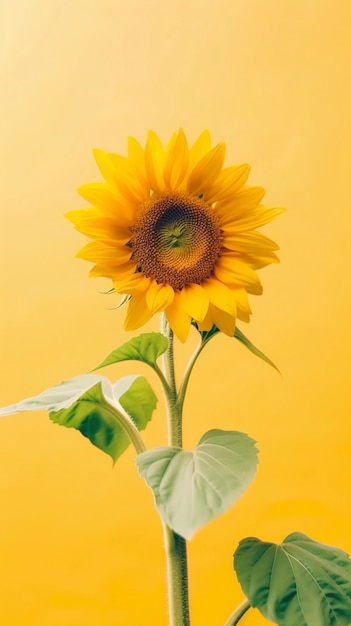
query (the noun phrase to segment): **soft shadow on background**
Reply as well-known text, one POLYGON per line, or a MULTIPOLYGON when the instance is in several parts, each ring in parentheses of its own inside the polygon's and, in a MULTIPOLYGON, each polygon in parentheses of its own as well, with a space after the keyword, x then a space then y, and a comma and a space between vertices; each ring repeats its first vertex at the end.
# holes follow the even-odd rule
MULTIPOLYGON (((64 212, 84 205, 75 192, 78 185, 101 179, 90 150, 95 147, 125 154, 128 134, 143 142, 150 127, 165 141, 181 126, 192 142, 204 128, 209 128, 214 142, 227 142, 227 164, 249 162, 252 167, 249 183, 266 187, 266 205, 287 207, 289 211, 263 230, 281 245, 281 264, 260 271, 265 295, 251 298, 252 323, 240 327, 281 368, 283 378, 227 337, 217 337, 202 354, 190 386, 185 413, 185 446, 193 446, 204 432, 213 427, 242 430, 257 440, 261 459, 256 481, 232 509, 198 533, 189 546, 193 624, 220 625, 243 596, 231 568, 232 554, 241 538, 254 535, 269 541, 280 541, 295 529, 350 552, 350 334, 349 209, 351 77, 351 5, 349 0, 237 0, 225 1, 97 0, 49 1, 4 0, 1 10, 1 230, 1 405, 12 403, 65 379, 88 371, 115 347, 131 336, 123 331, 124 310, 112 310, 118 300, 101 293, 109 287, 108 281, 88 280, 89 263, 73 258, 85 241, 63 217, 64 212)), ((167 612, 161 526, 153 507, 151 494, 136 473, 134 453, 130 449, 112 470, 111 460, 77 433, 52 424, 44 412, 7 417, 0 422, 0 584, 2 591, 0 622, 9 626, 94 626, 167 625, 167 612)), ((148 447, 166 442, 162 401, 144 437, 148 447)), ((114 380, 128 373, 147 373, 140 364, 122 364, 105 371, 114 380)), ((188 345, 179 349, 179 368, 196 343, 195 330, 188 345)), ((254 611, 242 621, 248 626, 268 623, 254 611)), ((157 329, 157 319, 146 328, 157 329)))

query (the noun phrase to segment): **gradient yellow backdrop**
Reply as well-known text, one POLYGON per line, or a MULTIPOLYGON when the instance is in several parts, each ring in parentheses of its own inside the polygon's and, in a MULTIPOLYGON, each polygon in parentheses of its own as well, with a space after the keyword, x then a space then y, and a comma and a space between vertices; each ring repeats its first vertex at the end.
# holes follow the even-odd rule
MULTIPOLYGON (((220 626, 243 596, 231 567, 232 554, 240 539, 251 535, 278 542, 295 529, 351 552, 350 455, 350 216, 351 4, 349 0, 72 0, 3 0, 1 11, 1 295, 1 405, 12 403, 67 378, 86 372, 129 336, 122 329, 124 312, 111 310, 117 301, 101 293, 109 283, 88 280, 89 264, 73 257, 85 241, 62 216, 65 211, 84 205, 75 193, 79 184, 100 179, 90 151, 94 147, 124 153, 129 133, 144 141, 150 127, 165 140, 181 125, 192 141, 207 126, 214 141, 227 141, 227 164, 249 162, 253 166, 249 182, 267 188, 266 204, 287 207, 289 211, 264 230, 281 244, 281 264, 261 271, 265 295, 250 299, 254 313, 250 326, 241 325, 242 330, 280 366, 283 379, 233 340, 218 336, 201 356, 190 385, 185 414, 185 444, 192 447, 206 430, 215 427, 241 430, 258 440, 261 461, 256 481, 231 510, 199 532, 189 546, 191 611, 194 626, 220 626)), ((111 469, 111 461, 78 433, 52 424, 44 412, 7 417, 0 421, 0 623, 9 626, 167 626, 167 612, 161 528, 150 493, 137 474, 132 449, 111 469)), ((162 401, 144 437, 148 446, 164 444, 165 438, 162 401)), ((114 380, 127 373, 147 373, 141 364, 127 364, 105 371, 114 380)), ((197 340, 193 334, 188 345, 179 350, 179 369, 197 340)), ((248 626, 267 623, 253 610, 242 622, 248 626)), ((157 329, 156 319, 147 329, 157 329)))

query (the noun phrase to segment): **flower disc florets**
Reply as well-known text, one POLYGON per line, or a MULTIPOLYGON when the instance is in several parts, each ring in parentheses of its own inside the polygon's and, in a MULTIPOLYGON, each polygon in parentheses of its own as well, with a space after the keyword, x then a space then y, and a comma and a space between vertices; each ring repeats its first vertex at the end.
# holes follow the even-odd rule
POLYGON ((193 197, 183 192, 169 192, 160 197, 156 196, 149 200, 142 208, 140 217, 132 229, 133 234, 130 244, 133 251, 131 258, 136 262, 138 271, 144 273, 146 277, 154 279, 158 284, 168 284, 175 290, 181 290, 190 283, 199 284, 212 275, 220 253, 222 237, 218 219, 212 209, 201 199, 193 197))
POLYGON ((92 239, 78 255, 95 263, 90 275, 109 277, 117 292, 130 296, 125 323, 126 329, 133 330, 143 325, 156 313, 164 311, 173 330, 182 341, 186 339, 191 322, 195 321, 200 330, 210 330, 214 324, 228 336, 234 333, 236 317, 247 322, 251 312, 247 297, 248 293, 259 294, 263 291, 255 270, 278 261, 275 251, 278 247, 274 242, 256 230, 282 212, 282 209, 269 209, 260 204, 264 193, 264 189, 245 185, 250 170, 247 164, 224 168, 224 143, 211 148, 209 132, 205 130, 189 149, 184 133, 180 129, 164 148, 156 134, 150 131, 144 150, 134 138, 129 139, 127 158, 95 150, 95 156, 105 182, 85 185, 80 190, 81 195, 92 204, 92 208, 69 212, 68 216, 78 230, 92 239))

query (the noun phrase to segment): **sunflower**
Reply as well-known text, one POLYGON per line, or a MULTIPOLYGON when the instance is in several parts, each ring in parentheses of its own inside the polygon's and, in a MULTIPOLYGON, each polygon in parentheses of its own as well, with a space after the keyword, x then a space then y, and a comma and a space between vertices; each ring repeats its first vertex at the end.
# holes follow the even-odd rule
POLYGON ((246 294, 262 294, 262 288, 256 270, 279 260, 274 252, 279 248, 273 241, 256 230, 283 211, 278 208, 266 208, 260 203, 264 195, 263 188, 245 185, 250 167, 244 164, 224 168, 225 146, 222 142, 212 148, 208 130, 204 131, 189 149, 185 134, 181 130, 172 136, 165 148, 155 132, 149 132, 144 150, 134 138, 129 138, 127 157, 95 150, 94 155, 105 182, 86 184, 79 189, 80 194, 93 208, 71 211, 67 215, 77 229, 92 239, 77 255, 95 263, 90 275, 110 278, 116 291, 129 297, 124 328, 131 330, 141 327, 156 313, 165 311, 171 328, 181 341, 185 341, 192 321, 201 330, 210 330, 214 324, 227 335, 233 336, 236 318, 247 322, 251 312, 246 294))

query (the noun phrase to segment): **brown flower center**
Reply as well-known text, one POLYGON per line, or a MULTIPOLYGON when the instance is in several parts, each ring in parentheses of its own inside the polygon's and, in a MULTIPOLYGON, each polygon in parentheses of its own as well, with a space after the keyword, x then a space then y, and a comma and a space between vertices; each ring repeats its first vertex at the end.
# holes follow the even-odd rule
POLYGON ((169 284, 175 289, 180 290, 189 283, 200 283, 211 275, 220 254, 222 236, 218 220, 213 210, 201 199, 182 192, 171 192, 162 196, 154 197, 143 205, 140 216, 133 229, 133 234, 130 244, 133 250, 132 257, 137 264, 138 270, 144 273, 148 277, 155 279, 157 283, 169 284))

